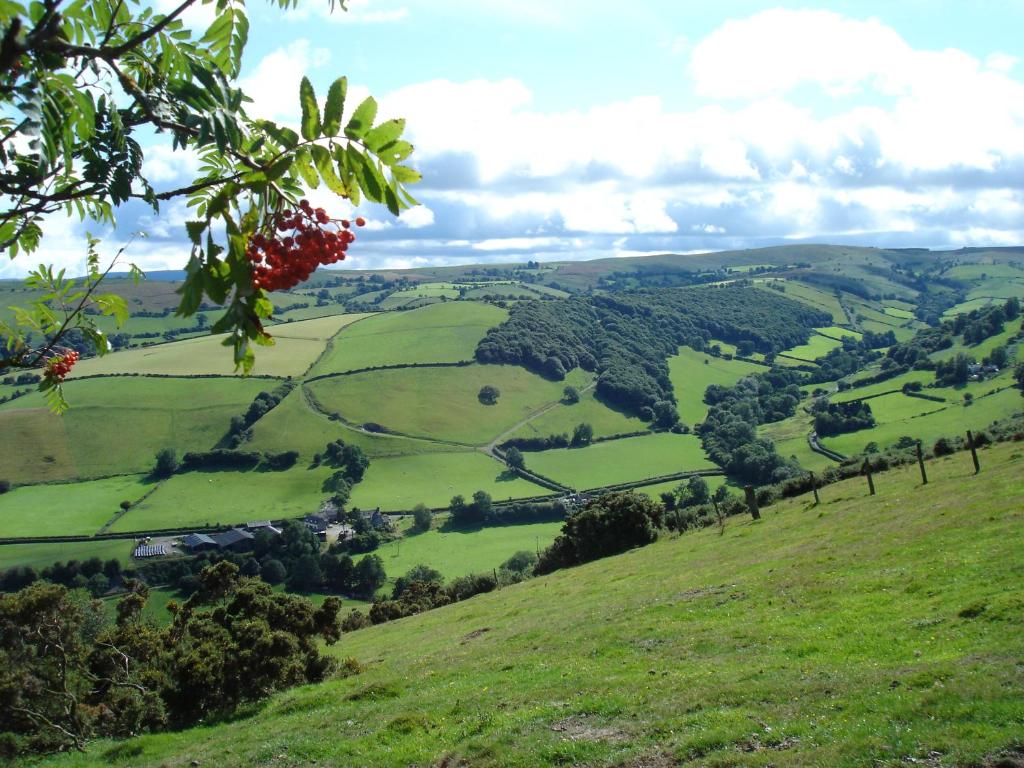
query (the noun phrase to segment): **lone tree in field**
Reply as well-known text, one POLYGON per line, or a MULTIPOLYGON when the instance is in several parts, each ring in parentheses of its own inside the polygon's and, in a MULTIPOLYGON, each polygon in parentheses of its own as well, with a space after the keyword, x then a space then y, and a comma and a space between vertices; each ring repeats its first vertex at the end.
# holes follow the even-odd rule
POLYGON ((491 385, 484 385, 480 390, 478 394, 478 398, 481 403, 487 405, 495 405, 500 395, 500 391, 495 387, 491 385))
POLYGON ((580 400, 580 394, 577 388, 570 386, 564 387, 563 396, 563 401, 567 404, 577 404, 580 400))
POLYGON ((510 447, 505 453, 505 462, 508 467, 515 470, 521 470, 525 468, 525 459, 521 451, 514 447, 510 447))
MULTIPOLYGON (((158 213, 163 202, 185 199, 194 218, 184 224, 191 246, 177 314, 192 317, 204 301, 225 307, 210 331, 227 334, 236 365, 247 373, 255 362, 251 345, 274 343, 261 324, 274 312, 269 293, 304 281, 318 266, 342 260, 354 238, 352 223, 301 201, 304 191, 321 185, 357 207, 363 199, 385 205, 394 216, 417 203, 404 188, 421 176, 405 164, 414 147, 402 138, 404 120, 377 121, 377 104, 373 97, 347 105, 347 79, 335 79, 321 103, 305 77, 296 94, 301 110, 299 131, 247 113, 247 97, 237 86, 249 25, 243 4, 225 0, 183 0, 165 15, 149 6, 115 0, 12 2, 5 3, 0 21, 0 245, 11 259, 38 249, 50 215, 72 215, 108 227, 114 224, 116 207, 140 199, 158 213), (172 148, 199 156, 199 174, 183 187, 162 188, 144 175, 142 139, 156 134, 172 148), (217 18, 202 35, 184 28, 181 14, 198 5, 213 5, 217 18)), ((0 355, 0 368, 43 368, 42 386, 56 411, 64 408, 61 383, 78 356, 66 347, 67 334, 77 329, 102 355, 109 342, 93 318, 102 313, 123 324, 129 312, 122 298, 96 290, 117 259, 103 269, 97 241, 89 238, 87 277, 76 281, 45 265, 31 272, 26 284, 39 296, 11 321, 0 323, 7 347, 0 355)), ((295 0, 274 0, 282 9, 295 5, 295 0)))

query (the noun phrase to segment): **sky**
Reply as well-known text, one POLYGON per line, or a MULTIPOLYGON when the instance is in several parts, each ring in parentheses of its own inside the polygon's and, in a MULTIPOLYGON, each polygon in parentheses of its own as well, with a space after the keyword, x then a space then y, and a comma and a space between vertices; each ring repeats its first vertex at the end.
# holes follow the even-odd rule
MULTIPOLYGON (((252 26, 240 84, 253 99, 249 114, 297 124, 299 79, 308 74, 321 100, 334 77, 349 76, 349 104, 370 92, 381 102, 380 117, 405 117, 423 182, 411 189, 422 205, 395 219, 383 207, 362 207, 370 224, 350 252, 347 268, 369 269, 483 262, 545 261, 748 248, 797 242, 843 243, 870 246, 951 248, 1024 244, 1024 0, 901 0, 783 4, 725 0, 631 0, 348 0, 348 12, 330 11, 328 0, 302 0, 299 8, 283 11, 257 0, 248 6, 252 26)), ((15 275, 40 259, 72 267, 82 262, 85 230, 98 234, 112 252, 138 229, 148 236, 131 244, 127 256, 145 269, 181 268, 189 255, 183 229, 188 210, 181 201, 164 204, 157 215, 138 202, 121 208, 117 231, 51 218, 39 253, 0 266, 0 275, 15 275)), ((156 135, 147 140, 145 171, 158 190, 185 185, 198 166, 194 159, 156 135)), ((318 191, 310 197, 337 216, 352 212, 345 202, 318 191)), ((193 11, 187 21, 199 29, 212 20, 211 5, 193 11)))

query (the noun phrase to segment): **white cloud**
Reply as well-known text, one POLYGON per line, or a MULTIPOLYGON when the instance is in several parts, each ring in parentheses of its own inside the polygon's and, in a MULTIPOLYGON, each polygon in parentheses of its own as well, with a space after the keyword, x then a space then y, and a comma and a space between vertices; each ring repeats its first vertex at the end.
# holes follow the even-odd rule
POLYGON ((401 22, 409 16, 409 10, 406 6, 379 0, 346 0, 347 11, 338 6, 332 10, 330 2, 322 2, 304 3, 284 14, 283 18, 290 22, 308 23, 312 20, 329 22, 339 24, 373 24, 401 22))
POLYGON ((312 47, 307 39, 298 39, 262 58, 252 71, 239 81, 240 88, 254 101, 246 106, 246 112, 252 117, 296 123, 300 115, 298 91, 301 78, 330 60, 330 52, 325 49, 312 47))

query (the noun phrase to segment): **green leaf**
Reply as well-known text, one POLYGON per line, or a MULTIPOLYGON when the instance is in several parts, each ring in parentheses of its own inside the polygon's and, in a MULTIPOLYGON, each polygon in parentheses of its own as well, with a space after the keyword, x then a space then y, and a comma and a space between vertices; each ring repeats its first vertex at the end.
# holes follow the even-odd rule
POLYGON ((304 148, 295 153, 293 165, 309 188, 314 189, 318 188, 320 179, 312 163, 309 150, 304 148))
POLYGON ((301 132, 304 139, 313 140, 321 136, 321 126, 320 115, 313 87, 308 78, 304 76, 300 83, 300 103, 302 111, 301 132))
POLYGON ((422 177, 420 172, 406 166, 394 165, 391 169, 392 177, 397 181, 403 183, 415 183, 420 181, 422 177))
POLYGON ((370 95, 357 107, 345 128, 345 135, 351 139, 362 139, 370 129, 376 116, 377 108, 377 101, 370 95))
POLYGON ((95 296, 95 302, 102 314, 113 317, 117 326, 120 327, 127 321, 129 316, 127 304, 124 298, 118 295, 112 294, 104 294, 95 296))
POLYGON ((205 221, 199 220, 197 221, 186 221, 186 229, 189 237, 192 243, 197 246, 201 245, 202 234, 205 230, 207 225, 205 221))
POLYGON ((392 166, 406 159, 412 152, 414 148, 412 144, 402 140, 398 140, 390 143, 379 150, 376 153, 380 159, 385 165, 392 166))
POLYGON ((338 135, 343 117, 344 104, 347 92, 347 77, 340 77, 332 83, 329 89, 323 115, 323 132, 325 136, 333 137, 338 135))
POLYGON ((336 194, 343 197, 348 197, 348 192, 346 187, 336 173, 330 153, 326 148, 319 145, 312 145, 310 149, 312 156, 313 162, 322 179, 327 187, 336 194))
POLYGON ((397 140, 404 130, 405 124, 405 119, 394 119, 383 122, 366 133, 365 139, 365 143, 368 148, 375 153, 387 145, 397 140))

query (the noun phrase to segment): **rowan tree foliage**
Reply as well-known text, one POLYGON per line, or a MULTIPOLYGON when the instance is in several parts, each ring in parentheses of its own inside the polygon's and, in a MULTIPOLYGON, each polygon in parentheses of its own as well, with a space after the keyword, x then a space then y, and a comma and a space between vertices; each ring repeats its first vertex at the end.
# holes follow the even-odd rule
MULTIPOLYGON (((347 79, 335 79, 321 102, 305 77, 296 96, 302 111, 299 130, 248 114, 249 99, 237 85, 249 27, 243 0, 183 0, 167 14, 124 0, 42 0, 30 3, 6 0, 0 6, 0 246, 13 258, 39 249, 49 216, 70 216, 112 226, 118 205, 137 198, 157 211, 164 202, 185 198, 193 216, 185 225, 191 245, 178 315, 192 316, 205 300, 225 307, 210 331, 225 334, 237 366, 248 372, 254 363, 252 344, 273 344, 262 324, 274 311, 265 284, 301 277, 318 264, 341 258, 352 237, 347 223, 300 203, 305 190, 321 186, 356 206, 363 200, 384 205, 394 216, 416 203, 405 188, 420 177, 406 162, 414 148, 402 138, 404 120, 377 121, 377 103, 372 96, 355 105, 347 102, 347 79), (199 156, 199 175, 183 186, 164 189, 145 176, 143 143, 155 134, 175 149, 199 156), (213 6, 217 19, 201 34, 185 28, 181 15, 197 4, 213 6)), ((34 368, 65 357, 61 342, 72 329, 82 329, 102 353, 108 344, 84 310, 88 309, 126 319, 125 303, 96 291, 104 275, 95 239, 89 239, 89 275, 78 281, 43 265, 28 278, 38 298, 0 331, 7 348, 0 367, 34 368)), ((59 377, 45 375, 42 386, 55 392, 54 407, 62 406, 59 377)), ((283 9, 296 5, 296 0, 272 0, 283 9)))

